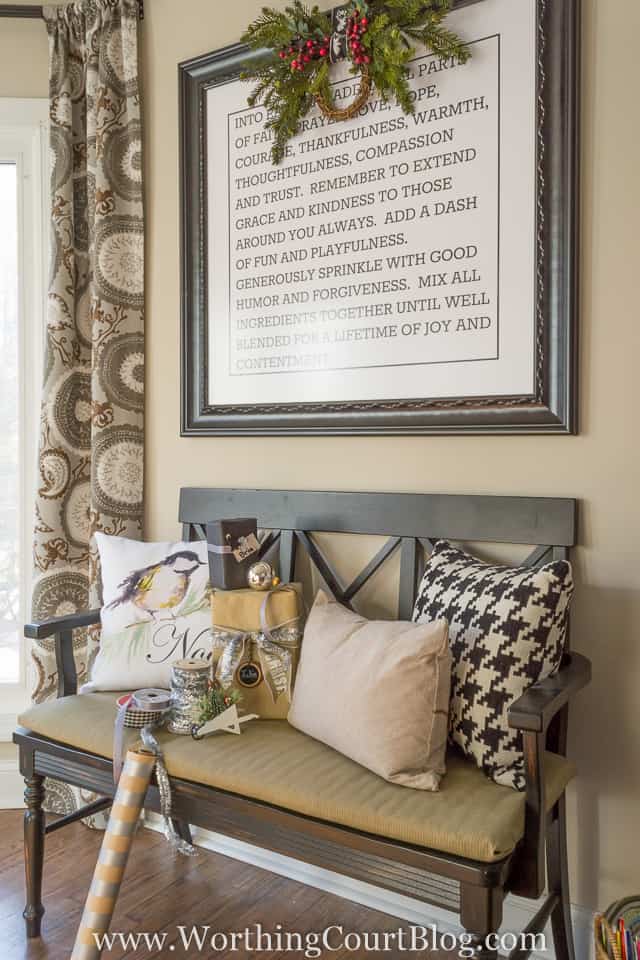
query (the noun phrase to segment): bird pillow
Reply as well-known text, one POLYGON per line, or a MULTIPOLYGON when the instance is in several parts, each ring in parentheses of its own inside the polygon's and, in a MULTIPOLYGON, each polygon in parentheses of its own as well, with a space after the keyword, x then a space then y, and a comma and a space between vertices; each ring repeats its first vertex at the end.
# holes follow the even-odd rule
POLYGON ((210 660, 212 648, 209 573, 206 542, 147 543, 96 533, 95 538, 101 562, 103 593, 100 648, 92 667, 90 681, 82 690, 133 690, 148 687, 169 687, 172 663, 186 657, 210 660))

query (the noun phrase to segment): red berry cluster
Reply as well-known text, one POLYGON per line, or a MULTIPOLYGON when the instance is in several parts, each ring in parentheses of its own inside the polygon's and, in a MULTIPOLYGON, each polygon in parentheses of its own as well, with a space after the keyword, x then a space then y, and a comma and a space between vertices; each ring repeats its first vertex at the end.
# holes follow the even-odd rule
POLYGON ((356 8, 355 12, 351 15, 347 23, 347 34, 350 47, 352 60, 357 65, 363 65, 370 63, 370 57, 365 53, 361 42, 363 37, 367 30, 369 22, 366 16, 362 15, 360 9, 356 8))
POLYGON ((321 41, 310 39, 305 40, 300 37, 294 39, 291 46, 282 48, 279 52, 279 57, 283 60, 288 59, 290 62, 290 67, 292 71, 301 71, 305 69, 306 65, 312 61, 326 58, 329 54, 329 46, 330 38, 327 36, 321 41))

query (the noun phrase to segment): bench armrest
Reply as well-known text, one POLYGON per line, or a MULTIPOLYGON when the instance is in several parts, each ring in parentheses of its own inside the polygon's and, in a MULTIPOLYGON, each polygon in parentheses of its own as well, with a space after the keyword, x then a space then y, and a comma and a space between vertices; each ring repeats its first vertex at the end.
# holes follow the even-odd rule
POLYGON ((58 679, 58 697, 73 695, 77 692, 77 677, 73 651, 73 630, 100 623, 100 609, 83 612, 79 612, 37 623, 27 624, 24 628, 24 636, 29 639, 40 640, 53 636, 55 641, 55 650, 58 679))
POLYGON ((79 612, 37 623, 26 624, 24 628, 24 636, 29 639, 44 639, 66 630, 71 630, 100 623, 100 615, 101 611, 98 609, 84 612, 79 612))
POLYGON ((510 727, 517 730, 544 733, 556 715, 569 701, 573 695, 588 684, 591 678, 591 664, 588 659, 577 653, 567 654, 558 672, 552 676, 534 685, 509 707, 508 722, 510 727))
MULTIPOLYGON (((588 684, 591 677, 591 662, 580 654, 568 653, 564 657, 560 668, 556 674, 534 685, 512 704, 508 712, 509 727, 522 732, 525 774, 525 832, 520 851, 519 880, 511 892, 527 897, 538 898, 545 888, 545 857, 547 822, 547 810, 544 759, 545 750, 549 749, 548 738, 550 726, 557 716, 566 733, 566 714, 562 715, 572 695, 588 684)), ((554 817, 564 816, 564 798, 560 798, 554 817)), ((552 823, 549 829, 557 829, 557 824, 552 823)), ((559 746, 564 738, 559 732, 559 746)))

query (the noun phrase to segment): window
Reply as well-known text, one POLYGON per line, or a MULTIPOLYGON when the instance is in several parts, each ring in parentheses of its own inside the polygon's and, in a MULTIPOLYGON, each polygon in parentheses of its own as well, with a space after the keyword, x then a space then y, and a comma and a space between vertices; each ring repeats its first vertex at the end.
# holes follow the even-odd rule
POLYGON ((47 103, 41 100, 0 100, 0 358, 0 567, 0 740, 7 738, 17 713, 28 699, 27 653, 22 636, 22 625, 29 615, 32 572, 31 549, 36 475, 37 433, 40 401, 44 318, 46 256, 44 223, 46 222, 45 156, 47 103))
POLYGON ((19 494, 20 464, 18 435, 19 423, 19 376, 20 352, 18 346, 19 235, 18 230, 18 164, 14 161, 3 160, 0 164, 0 208, 3 228, 0 232, 0 355, 3 359, 0 375, 0 677, 4 683, 20 683, 19 637, 21 608, 19 494))

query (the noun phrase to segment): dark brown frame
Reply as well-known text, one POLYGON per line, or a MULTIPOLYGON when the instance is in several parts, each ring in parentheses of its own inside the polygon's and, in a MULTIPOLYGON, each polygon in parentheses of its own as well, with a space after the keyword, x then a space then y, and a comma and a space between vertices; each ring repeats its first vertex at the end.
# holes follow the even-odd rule
MULTIPOLYGON (((0 18, 12 18, 43 19, 43 7, 40 5, 22 5, 0 4, 0 18)), ((140 21, 144 19, 144 0, 138 0, 139 16, 140 21)))
MULTIPOLYGON (((569 698, 590 681, 590 661, 567 650, 559 673, 532 688, 510 708, 509 725, 523 732, 526 764, 525 833, 515 851, 497 863, 483 863, 367 834, 192 782, 173 779, 173 810, 182 836, 189 837, 189 824, 196 824, 376 885, 405 893, 458 914, 466 930, 474 936, 479 958, 496 960, 498 954, 484 947, 486 936, 500 928, 504 896, 510 892, 537 899, 545 889, 545 855, 548 866, 548 895, 526 932, 540 932, 551 919, 557 960, 574 960, 568 883, 564 794, 550 810, 545 802, 544 749, 565 755, 569 698)), ((576 539, 576 504, 575 500, 507 497, 201 489, 182 489, 179 514, 185 540, 204 539, 206 521, 234 515, 256 516, 269 532, 262 541, 262 555, 277 563, 283 581, 294 579, 297 550, 304 550, 321 575, 329 592, 349 606, 355 595, 392 554, 400 550, 399 617, 410 618, 426 554, 435 539, 537 544, 526 562, 533 568, 551 558, 566 558, 576 539), (386 542, 350 585, 344 584, 311 535, 320 531, 387 536, 386 542)), ((114 792, 112 762, 20 728, 13 736, 20 749, 20 769, 26 781, 25 848, 27 902, 24 914, 28 937, 39 936, 44 910, 41 897, 45 834, 85 816, 87 808, 46 826, 42 807, 46 775, 102 795, 92 810, 108 807, 114 792)), ((26 626, 27 638, 54 637, 60 681, 59 696, 70 696, 77 690, 72 648, 72 630, 100 621, 98 610, 26 626)), ((146 809, 159 810, 158 790, 152 785, 145 800, 146 809)), ((527 960, 528 951, 512 952, 512 960, 527 960)))
MULTIPOLYGON (((180 107, 181 261, 182 358, 181 435, 259 435, 422 434, 577 433, 577 349, 578 323, 580 0, 536 0, 538 14, 537 289, 536 382, 534 394, 528 396, 327 403, 302 403, 235 406, 210 406, 207 401, 208 362, 206 213, 207 209, 205 97, 210 87, 236 80, 243 65, 258 56, 239 43, 185 62, 179 65, 180 107)), ((458 6, 482 0, 458 0, 458 6)))

